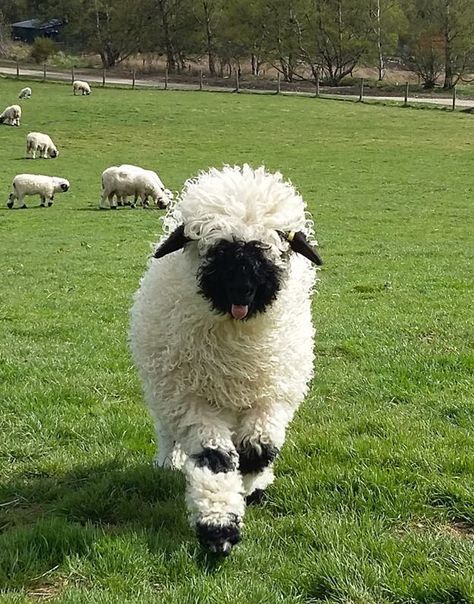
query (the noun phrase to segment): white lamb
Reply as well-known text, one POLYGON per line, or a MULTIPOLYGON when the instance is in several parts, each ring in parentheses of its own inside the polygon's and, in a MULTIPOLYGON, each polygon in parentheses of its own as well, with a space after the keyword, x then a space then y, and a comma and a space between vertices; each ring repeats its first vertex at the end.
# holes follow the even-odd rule
POLYGON ((70 184, 68 180, 62 178, 43 175, 25 174, 19 174, 13 179, 12 186, 12 191, 9 196, 7 204, 8 208, 12 209, 16 198, 19 204, 20 208, 27 208, 24 197, 39 194, 41 199, 41 207, 45 207, 46 201, 49 208, 53 203, 55 193, 64 192, 68 191, 70 184))
POLYGON ((24 87, 20 92, 18 98, 21 99, 27 99, 31 98, 32 94, 32 91, 30 87, 24 87))
POLYGON ((131 205, 134 206, 140 196, 143 205, 147 204, 148 197, 151 197, 158 207, 164 208, 169 204, 170 198, 161 181, 155 172, 130 165, 108 167, 102 174, 102 194, 100 207, 104 208, 106 200, 108 200, 110 209, 116 209, 117 205, 117 199, 122 202, 129 196, 133 196, 134 200, 131 205))
POLYGON ((18 105, 13 105, 5 108, 3 112, 0 115, 0 123, 4 123, 8 125, 16 126, 20 126, 20 121, 22 113, 21 107, 18 105))
POLYGON ((27 136, 27 140, 26 149, 27 157, 30 156, 34 159, 36 158, 36 152, 38 152, 40 157, 47 159, 48 157, 53 158, 58 157, 59 153, 55 145, 49 135, 37 132, 30 132, 27 136))
POLYGON ((75 96, 77 92, 79 92, 83 95, 89 95, 91 94, 91 90, 90 86, 87 82, 79 80, 75 80, 73 83, 73 93, 75 96))
POLYGON ((156 461, 159 466, 183 468, 187 480, 186 499, 191 521, 203 546, 212 551, 227 554, 239 540, 246 501, 258 499, 273 480, 273 462, 284 442, 286 428, 306 394, 313 371, 314 332, 311 314, 311 296, 316 273, 311 263, 322 264, 321 258, 309 241, 313 240, 312 223, 306 215, 304 201, 291 184, 283 180, 283 176, 245 166, 211 170, 186 183, 180 198, 168 212, 164 220, 165 232, 142 280, 131 313, 130 345, 143 383, 145 399, 154 420, 159 447, 156 461))

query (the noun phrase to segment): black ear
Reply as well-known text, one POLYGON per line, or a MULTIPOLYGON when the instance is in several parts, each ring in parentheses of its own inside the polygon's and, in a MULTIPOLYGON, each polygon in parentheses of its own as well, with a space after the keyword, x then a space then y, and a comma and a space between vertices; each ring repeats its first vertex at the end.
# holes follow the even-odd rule
POLYGON ((154 254, 154 258, 160 258, 166 255, 183 248, 184 246, 189 240, 184 234, 184 225, 181 225, 175 229, 168 237, 157 249, 154 254))
POLYGON ((305 235, 302 231, 285 233, 279 231, 280 235, 289 242, 290 246, 293 251, 302 255, 318 266, 322 266, 323 261, 317 249, 309 244, 305 235))

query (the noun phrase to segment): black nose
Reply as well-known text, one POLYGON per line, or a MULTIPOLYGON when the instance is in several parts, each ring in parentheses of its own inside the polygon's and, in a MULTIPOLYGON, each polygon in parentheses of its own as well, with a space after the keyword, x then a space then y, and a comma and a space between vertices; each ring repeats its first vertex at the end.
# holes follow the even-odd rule
POLYGON ((233 286, 228 288, 229 297, 230 301, 235 304, 250 304, 255 294, 254 289, 248 285, 239 287, 233 286))

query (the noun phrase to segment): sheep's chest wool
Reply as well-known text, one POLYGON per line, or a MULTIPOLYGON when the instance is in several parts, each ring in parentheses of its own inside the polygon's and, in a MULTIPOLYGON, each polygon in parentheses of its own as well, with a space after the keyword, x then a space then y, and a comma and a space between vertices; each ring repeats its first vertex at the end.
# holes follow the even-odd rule
POLYGON ((212 551, 228 553, 239 540, 246 498, 258 496, 273 480, 273 462, 284 441, 286 427, 306 394, 313 371, 313 351, 314 331, 311 319, 311 294, 315 278, 314 268, 308 258, 320 264, 319 253, 306 241, 314 235, 302 198, 280 175, 245 167, 210 171, 187 183, 181 196, 165 217, 166 233, 142 280, 131 314, 131 348, 143 382, 145 398, 155 423, 158 442, 157 465, 183 468, 187 479, 187 502, 191 520, 203 545, 212 551))

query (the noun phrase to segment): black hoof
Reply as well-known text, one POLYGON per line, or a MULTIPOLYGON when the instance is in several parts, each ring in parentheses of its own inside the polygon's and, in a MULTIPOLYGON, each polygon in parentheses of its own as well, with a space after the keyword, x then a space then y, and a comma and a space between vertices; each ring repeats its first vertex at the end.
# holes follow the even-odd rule
POLYGON ((112 210, 116 210, 117 208, 117 206, 111 206, 110 209, 112 210))
POLYGON ((256 446, 246 443, 243 447, 239 449, 239 469, 243 474, 259 472, 273 462, 279 452, 278 448, 270 444, 260 443, 256 446))
POLYGON ((215 525, 199 522, 196 527, 198 539, 202 546, 208 551, 213 553, 228 556, 234 547, 240 540, 240 528, 236 517, 235 520, 225 525, 215 525))
POLYGON ((53 202, 51 201, 49 202, 48 203, 48 207, 51 207, 53 204, 53 202))
POLYGON ((12 203, 14 202, 7 202, 7 207, 10 209, 12 209, 14 204, 12 203))
POLYGON ((262 489, 255 489, 252 493, 245 498, 246 504, 247 505, 256 505, 261 503, 265 498, 266 492, 262 489))
POLYGON ((225 473, 235 470, 236 466, 234 458, 227 452, 220 449, 205 448, 199 453, 191 456, 195 461, 196 465, 199 467, 207 467, 214 473, 224 472, 225 473))

